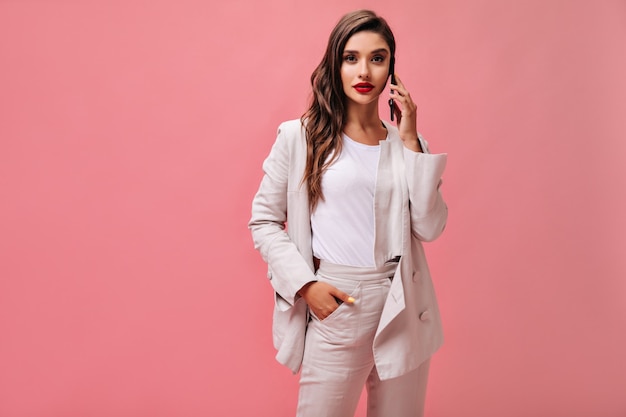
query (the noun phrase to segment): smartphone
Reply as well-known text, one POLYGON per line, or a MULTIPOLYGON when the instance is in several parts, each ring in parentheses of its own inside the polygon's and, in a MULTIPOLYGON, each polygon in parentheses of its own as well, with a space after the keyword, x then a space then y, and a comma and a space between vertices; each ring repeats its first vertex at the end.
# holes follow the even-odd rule
MULTIPOLYGON (((396 58, 392 57, 390 62, 389 73, 391 77, 391 79, 390 83, 395 85, 396 84, 395 71, 395 59, 396 58)), ((391 97, 388 101, 388 102, 390 109, 390 121, 394 121, 394 110, 395 105, 394 101, 391 97)))

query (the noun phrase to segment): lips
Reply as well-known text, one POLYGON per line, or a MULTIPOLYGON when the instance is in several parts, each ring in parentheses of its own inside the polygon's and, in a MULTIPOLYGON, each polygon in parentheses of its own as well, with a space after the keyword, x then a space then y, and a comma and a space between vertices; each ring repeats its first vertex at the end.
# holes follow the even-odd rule
POLYGON ((353 88, 358 92, 364 94, 369 92, 373 90, 374 88, 375 87, 371 84, 369 83, 359 83, 353 86, 353 88))

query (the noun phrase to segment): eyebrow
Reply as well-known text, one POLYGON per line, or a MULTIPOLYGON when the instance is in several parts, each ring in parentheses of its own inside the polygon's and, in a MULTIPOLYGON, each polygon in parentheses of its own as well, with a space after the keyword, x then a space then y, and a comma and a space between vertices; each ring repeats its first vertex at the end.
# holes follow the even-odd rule
MULTIPOLYGON (((385 53, 389 54, 389 50, 385 48, 380 48, 370 52, 370 54, 385 53)), ((353 54, 359 54, 359 51, 353 50, 344 50, 344 54, 348 53, 353 54)))

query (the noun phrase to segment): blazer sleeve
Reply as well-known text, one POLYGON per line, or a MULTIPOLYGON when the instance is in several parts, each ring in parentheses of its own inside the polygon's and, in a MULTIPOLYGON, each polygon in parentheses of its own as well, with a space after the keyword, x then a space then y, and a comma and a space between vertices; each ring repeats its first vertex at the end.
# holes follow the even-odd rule
POLYGON ((419 135, 420 144, 424 152, 415 152, 405 147, 404 154, 406 173, 409 195, 409 202, 411 221, 411 232, 417 238, 423 241, 431 241, 440 236, 444 229, 447 221, 448 209, 440 191, 442 182, 441 178, 447 162, 447 154, 430 154, 427 142, 419 135))
POLYGON ((268 265, 268 277, 278 297, 277 302, 283 310, 294 304, 298 297, 296 292, 309 282, 316 280, 312 269, 288 234, 286 229, 291 157, 290 146, 296 138, 288 133, 291 129, 286 129, 282 123, 278 130, 277 138, 269 155, 263 163, 264 176, 252 203, 252 217, 247 225, 251 231, 255 247, 260 253, 263 259, 268 265))

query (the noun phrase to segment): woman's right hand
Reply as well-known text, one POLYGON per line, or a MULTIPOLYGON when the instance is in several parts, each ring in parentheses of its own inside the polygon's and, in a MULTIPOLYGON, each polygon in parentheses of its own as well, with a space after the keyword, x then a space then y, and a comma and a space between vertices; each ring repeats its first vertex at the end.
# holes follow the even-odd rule
POLYGON ((355 302, 355 299, 344 292, 325 282, 315 281, 307 283, 298 292, 303 299, 305 300, 313 314, 320 320, 323 320, 327 317, 339 307, 337 300, 351 304, 355 302))

